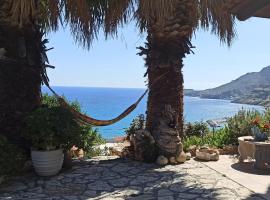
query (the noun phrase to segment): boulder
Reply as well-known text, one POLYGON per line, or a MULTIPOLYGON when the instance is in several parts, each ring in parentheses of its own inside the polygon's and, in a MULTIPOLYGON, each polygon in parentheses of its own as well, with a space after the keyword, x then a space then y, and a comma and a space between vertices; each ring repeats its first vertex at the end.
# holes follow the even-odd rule
POLYGON ((169 159, 169 163, 173 165, 176 164, 177 164, 176 158, 174 157, 172 157, 169 159))
POLYGON ((186 153, 186 160, 190 160, 191 158, 191 153, 187 152, 189 153, 186 153))
POLYGON ((177 162, 180 163, 184 163, 186 160, 186 155, 184 151, 182 151, 176 158, 177 162))
POLYGON ((192 153, 191 154, 191 156, 195 157, 196 155, 196 149, 197 149, 196 145, 193 145, 188 148, 188 152, 192 153))
POLYGON ((163 166, 167 165, 169 161, 165 156, 161 155, 159 156, 158 157, 156 161, 157 164, 161 166, 163 166))
POLYGON ((201 148, 203 149, 196 150, 196 158, 200 160, 209 161, 215 161, 219 160, 219 151, 217 150, 206 148, 201 148))

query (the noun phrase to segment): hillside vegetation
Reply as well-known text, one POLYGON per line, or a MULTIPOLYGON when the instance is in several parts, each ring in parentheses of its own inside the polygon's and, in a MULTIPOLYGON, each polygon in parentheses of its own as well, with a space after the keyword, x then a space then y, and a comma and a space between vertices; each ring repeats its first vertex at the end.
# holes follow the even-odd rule
POLYGON ((204 90, 198 91, 190 89, 185 90, 185 95, 188 96, 213 99, 226 99, 236 103, 240 103, 257 105, 270 106, 270 98, 269 100, 270 92, 270 66, 263 68, 260 72, 256 72, 248 73, 228 83, 215 88, 204 90))

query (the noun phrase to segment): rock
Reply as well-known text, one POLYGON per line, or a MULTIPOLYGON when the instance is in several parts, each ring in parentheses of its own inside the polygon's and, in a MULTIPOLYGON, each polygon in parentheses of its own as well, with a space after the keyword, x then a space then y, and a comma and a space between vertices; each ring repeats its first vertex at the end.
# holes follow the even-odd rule
POLYGON ((84 156, 84 151, 83 150, 78 148, 79 147, 73 146, 69 151, 68 153, 70 157, 83 158, 84 156))
POLYGON ((196 145, 193 145, 188 148, 188 152, 189 152, 192 154, 190 155, 195 157, 196 155, 196 149, 197 149, 196 145))
POLYGON ((238 154, 238 146, 236 145, 234 146, 226 146, 221 149, 218 149, 219 153, 219 155, 233 155, 238 154))
POLYGON ((161 155, 157 158, 156 163, 159 165, 164 166, 168 164, 169 160, 164 156, 161 155))
POLYGON ((219 154, 217 153, 212 154, 210 156, 210 160, 213 161, 218 161, 219 159, 219 154))
POLYGON ((191 158, 191 153, 189 152, 187 153, 186 154, 186 160, 190 160, 191 158))
POLYGON ((176 157, 177 162, 180 163, 184 163, 186 160, 186 155, 183 150, 179 155, 179 156, 176 157))
POLYGON ((130 153, 132 155, 129 157, 133 157, 135 160, 149 162, 154 162, 153 158, 156 158, 158 154, 157 147, 156 149, 155 141, 153 137, 149 131, 145 130, 139 130, 130 136, 130 147, 126 153, 125 151, 125 155, 127 155, 127 153, 130 153))
POLYGON ((177 164, 176 158, 174 157, 172 157, 169 159, 169 163, 173 165, 176 164, 177 164))
POLYGON ((219 160, 219 151, 217 150, 206 148, 201 148, 203 149, 196 150, 196 158, 201 160, 208 161, 215 161, 219 160))

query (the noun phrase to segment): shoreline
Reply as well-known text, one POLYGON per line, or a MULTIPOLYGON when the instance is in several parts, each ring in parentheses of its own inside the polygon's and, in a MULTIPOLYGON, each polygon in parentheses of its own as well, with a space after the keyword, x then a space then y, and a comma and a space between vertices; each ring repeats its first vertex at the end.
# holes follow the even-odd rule
POLYGON ((194 96, 184 95, 186 97, 193 98, 197 98, 203 100, 217 100, 228 101, 233 104, 237 104, 246 105, 256 106, 260 107, 265 108, 265 106, 259 104, 244 102, 239 101, 231 99, 227 99, 211 98, 206 98, 198 96, 194 96))

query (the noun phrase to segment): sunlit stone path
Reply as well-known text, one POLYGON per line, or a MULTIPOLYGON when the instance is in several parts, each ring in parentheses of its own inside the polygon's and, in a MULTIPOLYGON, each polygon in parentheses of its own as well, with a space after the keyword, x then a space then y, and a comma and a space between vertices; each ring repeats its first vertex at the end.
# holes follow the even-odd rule
POLYGON ((162 200, 185 199, 192 199, 196 200, 205 199, 220 199, 224 200, 249 199, 264 199, 253 193, 244 187, 223 176, 199 162, 191 160, 182 165, 168 166, 161 168, 153 164, 148 164, 122 159, 116 159, 113 157, 100 157, 86 161, 76 161, 72 170, 64 171, 57 176, 48 178, 41 178, 32 174, 14 179, 0 188, 0 199, 22 200, 26 199, 39 200, 59 200, 57 199, 72 200, 101 199, 114 199, 118 200, 125 199, 158 199, 162 200))

